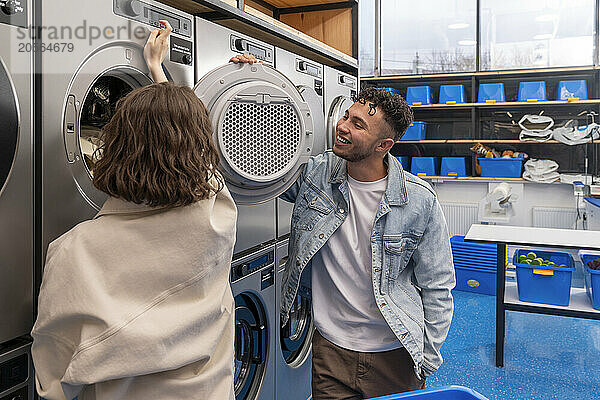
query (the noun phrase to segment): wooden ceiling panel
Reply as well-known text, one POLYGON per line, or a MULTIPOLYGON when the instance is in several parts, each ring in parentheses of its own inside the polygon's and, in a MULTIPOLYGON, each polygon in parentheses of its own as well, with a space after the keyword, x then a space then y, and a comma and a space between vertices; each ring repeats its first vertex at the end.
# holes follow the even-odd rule
POLYGON ((306 6, 327 4, 340 2, 340 0, 266 0, 264 1, 272 5, 277 8, 285 8, 306 6))

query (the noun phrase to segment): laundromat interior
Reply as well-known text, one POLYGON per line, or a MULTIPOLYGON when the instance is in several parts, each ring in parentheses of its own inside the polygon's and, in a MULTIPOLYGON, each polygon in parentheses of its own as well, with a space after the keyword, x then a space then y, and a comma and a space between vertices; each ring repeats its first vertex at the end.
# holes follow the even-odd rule
MULTIPOLYGON (((66 285, 53 296, 40 297, 50 243, 63 243, 66 260, 82 255, 57 239, 104 217, 99 213, 109 196, 92 183, 99 156, 105 150, 104 129, 130 94, 154 83, 145 48, 152 31, 172 27, 162 68, 168 82, 191 89, 208 112, 220 175, 237 211, 231 255, 227 260, 227 295, 232 297, 231 357, 231 398, 171 394, 168 399, 236 400, 381 399, 478 399, 501 400, 600 399, 600 0, 43 0, 0 0, 0 400, 40 400, 39 390, 63 361, 74 369, 78 349, 64 361, 62 348, 77 347, 64 337, 56 337, 56 363, 36 368, 34 323, 53 301, 89 304, 86 293, 66 285), (332 343, 334 347, 363 356, 405 350, 421 387, 384 391, 397 385, 375 372, 374 362, 353 367, 326 357, 313 366, 313 344, 326 338, 323 315, 343 316, 357 290, 367 287, 366 297, 394 345, 369 352, 332 343), (362 180, 352 174, 366 158, 344 158, 343 151, 380 138, 389 142, 389 150, 371 148, 385 172, 363 239, 368 253, 365 268, 355 248, 339 239, 346 221, 363 210, 348 198, 348 185, 380 182, 382 177, 362 180), (341 270, 363 268, 367 286, 316 282, 332 264, 341 270), (371 136, 376 122, 391 127, 388 117, 401 109, 413 116, 395 136, 371 136), (358 261, 338 264, 322 254, 339 242, 345 259, 358 261), (382 387, 380 395, 366 395, 359 386, 364 378, 382 387), (431 331, 440 329, 434 363, 428 362, 431 331), (322 390, 328 378, 355 394, 322 390), (397 108, 388 110, 362 93, 371 93, 397 108), (440 217, 419 212, 429 200, 440 217), (450 287, 436 286, 442 272, 444 264, 450 287), (256 63, 230 62, 239 54, 255 58, 256 63), (433 295, 445 299, 446 309, 430 302, 433 295), (352 370, 348 383, 341 383, 340 370, 352 370), (429 224, 424 231, 415 223, 399 226, 405 220, 429 224), (426 247, 433 236, 439 244, 426 247)), ((152 385, 165 385, 165 380, 148 380, 145 392, 104 391, 119 372, 107 372, 101 382, 93 379, 118 355, 98 355, 99 363, 87 365, 88 374, 74 383, 64 369, 54 378, 59 392, 46 399, 154 399, 152 385)), ((159 371, 149 369, 126 378, 138 382, 155 373, 168 374, 187 365, 175 362, 159 371)), ((124 322, 89 340, 81 327, 82 344, 105 340, 127 326, 124 322)), ((190 339, 215 326, 208 317, 186 333, 190 339)), ((155 241, 156 249, 182 235, 177 227, 155 241)), ((175 286, 139 309, 149 310, 180 288, 175 286)), ((81 313, 82 326, 102 326, 106 321, 81 313)), ((124 308, 134 300, 108 286, 105 296, 123 297, 124 308)), ((147 326, 163 335, 176 327, 154 322, 147 326)), ((156 344, 170 360, 168 338, 156 344)), ((137 246, 134 236, 120 247, 137 246)), ((140 276, 137 284, 143 287, 150 278, 140 276)), ((179 384, 194 377, 178 374, 179 384)), ((208 236, 201 247, 215 245, 208 236)), ((75 267, 85 276, 85 262, 75 267)), ((136 333, 153 343, 146 331, 136 333)), ((341 327, 356 323, 350 316, 341 327)))

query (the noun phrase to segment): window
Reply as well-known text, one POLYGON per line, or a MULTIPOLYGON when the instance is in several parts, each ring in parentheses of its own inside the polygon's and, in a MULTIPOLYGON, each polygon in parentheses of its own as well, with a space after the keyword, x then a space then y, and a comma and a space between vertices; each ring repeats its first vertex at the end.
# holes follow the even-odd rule
POLYGON ((375 76, 375 59, 376 55, 375 48, 375 0, 359 0, 359 13, 360 17, 359 28, 359 56, 360 76, 375 76))
POLYGON ((593 48, 595 0, 480 0, 481 34, 481 48, 480 65, 482 70, 489 70, 593 65, 593 48))
POLYGON ((382 0, 381 5, 381 60, 382 75, 437 73, 461 71, 474 71, 476 67, 476 0, 424 0, 420 1, 408 0, 382 0))

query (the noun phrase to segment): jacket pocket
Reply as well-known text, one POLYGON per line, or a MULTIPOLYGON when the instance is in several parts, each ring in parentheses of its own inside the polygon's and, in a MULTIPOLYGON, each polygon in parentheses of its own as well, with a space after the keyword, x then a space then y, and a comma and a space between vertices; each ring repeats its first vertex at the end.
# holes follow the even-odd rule
POLYGON ((413 235, 403 235, 399 238, 387 239, 384 236, 384 250, 385 262, 390 280, 395 280, 406 267, 418 243, 418 237, 413 235))
POLYGON ((298 229, 305 230, 312 230, 316 223, 325 215, 329 214, 333 209, 333 204, 321 195, 311 190, 308 190, 304 192, 301 202, 302 207, 299 207, 295 216, 296 226, 298 229))

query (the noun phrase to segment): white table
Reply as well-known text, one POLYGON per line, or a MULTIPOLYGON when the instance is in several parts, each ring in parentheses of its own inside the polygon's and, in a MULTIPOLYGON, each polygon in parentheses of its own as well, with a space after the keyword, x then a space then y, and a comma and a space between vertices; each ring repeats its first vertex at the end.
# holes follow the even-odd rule
POLYGON ((514 245, 528 247, 548 247, 590 250, 596 251, 600 250, 600 231, 591 231, 491 225, 472 225, 465 237, 465 241, 488 242, 497 244, 497 276, 496 311, 496 367, 502 367, 504 363, 505 311, 515 311, 600 320, 600 311, 593 309, 584 289, 572 288, 570 305, 566 307, 518 301, 517 285, 505 282, 506 254, 507 245, 514 245))

